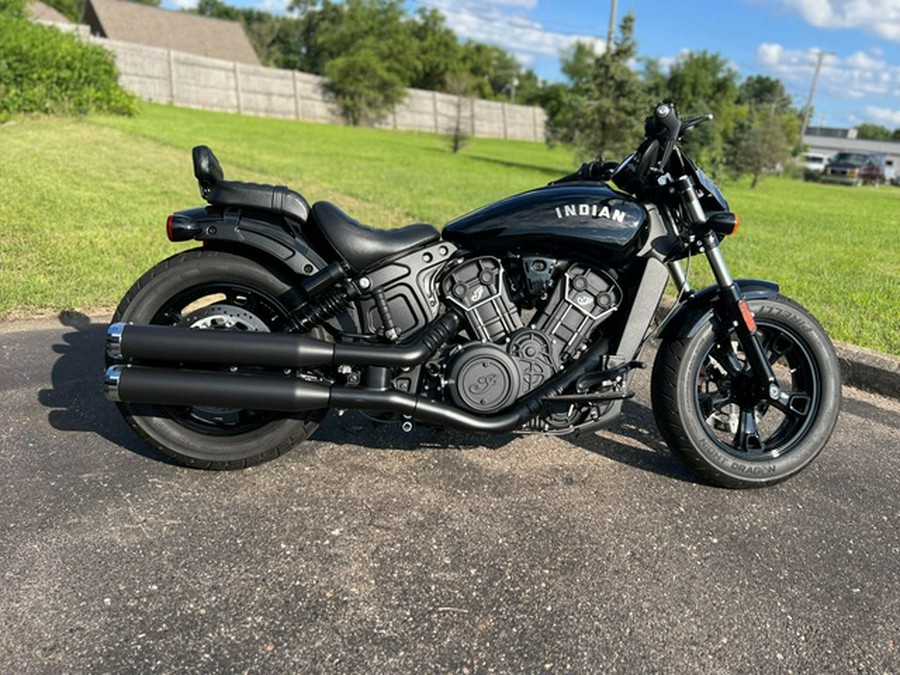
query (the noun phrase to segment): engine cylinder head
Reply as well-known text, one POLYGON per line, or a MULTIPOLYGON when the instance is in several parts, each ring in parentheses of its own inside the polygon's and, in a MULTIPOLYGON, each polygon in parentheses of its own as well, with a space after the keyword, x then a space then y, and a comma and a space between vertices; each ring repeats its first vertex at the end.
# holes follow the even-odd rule
POLYGON ((483 257, 471 260, 452 270, 442 281, 442 290, 447 301, 462 309, 468 321, 473 338, 486 342, 497 342, 523 326, 517 309, 510 299, 505 280, 503 267, 498 259, 491 257, 483 257))

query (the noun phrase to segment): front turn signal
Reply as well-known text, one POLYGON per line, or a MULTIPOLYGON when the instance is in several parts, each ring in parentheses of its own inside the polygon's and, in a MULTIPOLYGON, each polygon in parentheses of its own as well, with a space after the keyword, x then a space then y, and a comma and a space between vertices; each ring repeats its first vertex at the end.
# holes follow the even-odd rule
POLYGON ((736 233, 740 224, 740 219, 735 213, 723 211, 709 214, 706 225, 715 233, 724 236, 728 236, 736 233))

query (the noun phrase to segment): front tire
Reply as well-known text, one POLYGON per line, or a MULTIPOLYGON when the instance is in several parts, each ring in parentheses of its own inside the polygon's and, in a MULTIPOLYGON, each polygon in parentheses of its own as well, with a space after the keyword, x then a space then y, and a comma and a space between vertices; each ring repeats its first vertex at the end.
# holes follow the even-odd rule
MULTIPOLYGON (((130 289, 117 308, 111 322, 164 325, 180 325, 196 329, 283 332, 291 329, 290 309, 298 303, 297 294, 286 280, 254 261, 232 254, 204 249, 182 252, 158 264, 142 276, 130 289)), ((313 411, 295 415, 260 411, 125 403, 117 404, 124 417, 136 432, 153 447, 184 466, 217 470, 240 469, 278 457, 309 437, 314 432, 326 411, 313 411)))
POLYGON ((725 331, 709 321, 693 337, 663 342, 654 364, 651 388, 653 410, 661 435, 675 454, 712 484, 732 488, 760 487, 780 482, 798 473, 818 455, 830 437, 838 418, 841 396, 839 364, 830 340, 816 319, 794 301, 779 295, 773 298, 748 302, 757 322, 760 342, 784 394, 779 401, 771 401, 756 385, 733 331, 725 331))

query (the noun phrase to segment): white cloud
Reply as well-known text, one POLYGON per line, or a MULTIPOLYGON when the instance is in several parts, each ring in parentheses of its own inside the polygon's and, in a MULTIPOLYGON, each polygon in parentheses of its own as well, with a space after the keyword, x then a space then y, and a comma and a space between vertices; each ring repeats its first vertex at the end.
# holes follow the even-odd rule
POLYGON ((879 123, 892 128, 900 128, 900 109, 892 109, 873 106, 869 106, 865 110, 867 116, 871 119, 879 123))
POLYGON ((503 6, 515 7, 525 9, 534 9, 538 4, 537 0, 492 0, 484 4, 491 4, 503 6))
POLYGON ((811 25, 821 28, 840 29, 857 29, 873 32, 891 41, 900 41, 900 0, 773 0, 787 10, 798 14, 811 25))
MULTIPOLYGON (((845 58, 830 54, 825 57, 819 79, 819 89, 835 99, 860 99, 868 97, 885 97, 900 98, 900 66, 890 64, 880 58, 878 52, 857 52, 845 58)), ((812 83, 818 50, 790 50, 778 44, 765 43, 758 46, 755 59, 768 73, 778 77, 790 86, 805 91, 812 83)))
POLYGON ((428 5, 439 9, 447 20, 447 24, 459 37, 497 46, 512 53, 527 66, 537 57, 558 57, 561 52, 579 40, 593 44, 598 53, 603 51, 604 42, 593 36, 561 33, 550 30, 525 15, 521 10, 533 9, 537 4, 537 0, 435 0, 428 5))
POLYGON ((195 9, 198 4, 198 0, 167 0, 162 5, 167 8, 171 7, 178 10, 182 10, 195 9))
MULTIPOLYGON (((590 43, 599 55, 605 48, 605 41, 593 35, 554 31, 528 17, 527 13, 537 7, 539 0, 421 0, 417 5, 437 9, 445 16, 447 25, 463 40, 467 39, 499 47, 515 55, 520 62, 529 67, 537 58, 558 58, 561 52, 578 41, 590 43)), ((286 13, 289 0, 252 0, 248 6, 278 14, 286 13)), ((179 8, 196 6, 198 0, 163 0, 165 5, 173 5, 179 8)))

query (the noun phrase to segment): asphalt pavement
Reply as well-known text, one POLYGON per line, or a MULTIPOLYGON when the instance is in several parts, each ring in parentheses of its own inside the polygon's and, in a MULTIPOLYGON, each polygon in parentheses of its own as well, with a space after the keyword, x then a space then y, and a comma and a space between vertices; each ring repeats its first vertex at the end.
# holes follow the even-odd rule
POLYGON ((274 462, 238 472, 216 473, 179 468, 153 452, 132 432, 101 394, 104 325, 73 313, 55 320, 0 325, 0 565, 0 673, 604 672, 745 673, 900 672, 900 471, 900 402, 845 388, 842 417, 830 444, 811 467, 785 484, 759 490, 731 491, 702 485, 665 450, 649 411, 646 371, 618 427, 576 440, 521 436, 487 437, 417 428, 407 435, 395 427, 374 427, 359 414, 330 415, 311 441, 274 462))

